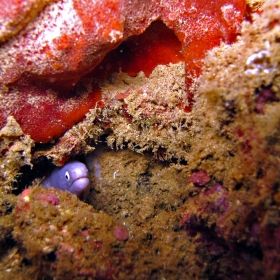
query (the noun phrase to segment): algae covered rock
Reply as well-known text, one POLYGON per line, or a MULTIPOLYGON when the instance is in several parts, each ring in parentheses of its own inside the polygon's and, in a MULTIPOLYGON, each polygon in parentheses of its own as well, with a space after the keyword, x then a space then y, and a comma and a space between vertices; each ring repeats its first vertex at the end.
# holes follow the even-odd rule
POLYGON ((120 225, 115 222, 113 218, 102 212, 97 212, 89 205, 81 201, 75 196, 69 193, 56 190, 36 187, 38 188, 26 189, 20 196, 14 209, 15 226, 13 232, 13 237, 18 244, 24 258, 37 267, 37 273, 45 277, 49 276, 59 279, 83 279, 87 277, 109 279, 122 275, 122 270, 126 275, 132 265, 131 260, 129 255, 124 255, 121 251, 125 244, 124 238, 119 238, 119 231, 120 225))

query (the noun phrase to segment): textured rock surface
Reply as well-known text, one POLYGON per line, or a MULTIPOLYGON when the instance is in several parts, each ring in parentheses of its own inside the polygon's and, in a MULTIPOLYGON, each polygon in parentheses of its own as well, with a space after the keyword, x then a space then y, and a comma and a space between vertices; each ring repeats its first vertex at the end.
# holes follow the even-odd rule
POLYGON ((18 174, 21 167, 25 165, 32 166, 31 160, 32 160, 31 150, 34 145, 34 143, 28 135, 24 135, 22 130, 18 124, 13 117, 9 117, 7 123, 0 131, 0 194, 9 193, 13 187, 13 182, 17 179, 15 179, 18 174))
MULTIPOLYGON (((47 144, 38 144, 31 150, 32 141, 24 136, 18 124, 11 117, 1 133, 2 155, 0 165, 5 167, 2 174, 2 185, 8 193, 0 192, 0 274, 12 279, 54 278, 59 279, 117 278, 126 279, 279 279, 280 243, 280 171, 279 167, 280 149, 280 55, 279 32, 280 4, 278 0, 259 1, 249 0, 250 10, 259 9, 257 13, 247 15, 248 21, 243 22, 240 36, 233 45, 223 44, 207 52, 202 72, 191 88, 194 93, 191 113, 183 106, 188 103, 185 79, 187 74, 185 62, 178 56, 179 61, 158 66, 150 73, 151 67, 141 68, 144 72, 137 75, 129 68, 130 73, 110 73, 118 70, 114 63, 116 53, 126 53, 126 45, 135 47, 144 34, 129 38, 115 49, 115 53, 108 54, 102 63, 78 82, 73 92, 86 95, 93 89, 98 74, 102 100, 95 109, 90 109, 85 118, 71 128, 60 138, 47 144), (59 166, 70 158, 75 158, 87 163, 90 169, 91 190, 86 205, 69 193, 39 187, 24 189, 32 184, 37 186, 39 181, 52 167, 48 159, 59 166), (28 168, 31 162, 34 169, 28 168), (25 138, 28 144, 23 146, 25 138)), ((140 19, 143 12, 140 1, 131 3, 137 5, 136 20, 140 19)), ((158 21, 150 25, 152 31, 155 26, 163 28, 164 24, 158 21)), ((181 48, 182 40, 177 39, 175 46, 181 48)), ((147 16, 154 10, 146 11, 147 16)), ((65 99, 70 94, 65 91, 65 99)), ((159 2, 156 11, 161 7, 159 2)))

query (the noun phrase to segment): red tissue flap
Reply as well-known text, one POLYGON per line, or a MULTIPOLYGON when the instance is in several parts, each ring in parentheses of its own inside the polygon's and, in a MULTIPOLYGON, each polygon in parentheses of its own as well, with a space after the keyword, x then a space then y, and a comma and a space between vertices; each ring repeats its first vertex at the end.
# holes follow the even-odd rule
MULTIPOLYGON (((4 126, 9 115, 13 115, 19 123, 26 134, 30 134, 35 141, 44 143, 58 137, 77 122, 83 119, 90 108, 94 108, 97 102, 103 98, 97 84, 91 86, 91 90, 82 94, 77 90, 77 84, 82 76, 90 72, 95 73, 97 78, 106 78, 111 73, 120 69, 134 77, 139 71, 143 71, 147 77, 157 65, 185 61, 187 74, 196 77, 200 74, 206 52, 222 42, 233 43, 240 29, 240 25, 245 16, 246 8, 245 0, 211 0, 206 2, 201 0, 168 0, 164 1, 154 0, 130 1, 104 0, 100 1, 66 0, 48 4, 35 18, 31 18, 29 23, 20 22, 24 26, 21 31, 16 31, 12 38, 8 39, 0 32, 0 41, 5 41, 0 47, 1 72, 0 83, 0 127, 4 126)), ((0 13, 0 20, 6 21, 11 20, 0 13)), ((187 90, 191 84, 191 79, 186 78, 187 90)), ((32 4, 28 1, 19 1, 18 6, 25 2, 27 6, 32 4)), ((192 103, 192 94, 188 90, 188 99, 192 103)), ((13 9, 13 13, 21 13, 21 9, 13 9)), ((4 2, 5 9, 9 12, 9 8, 4 2)), ((191 111, 190 107, 185 111, 191 111)))

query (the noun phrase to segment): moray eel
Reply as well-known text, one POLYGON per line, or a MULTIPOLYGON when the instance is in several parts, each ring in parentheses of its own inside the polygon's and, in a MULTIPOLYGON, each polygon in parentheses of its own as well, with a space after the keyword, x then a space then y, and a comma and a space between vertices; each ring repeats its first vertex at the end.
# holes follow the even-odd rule
POLYGON ((90 187, 88 175, 88 170, 86 166, 82 163, 78 161, 72 160, 68 162, 62 167, 58 167, 53 170, 51 174, 42 181, 41 184, 46 187, 54 187, 55 189, 66 190, 76 195, 80 198, 85 199, 89 192, 90 187))

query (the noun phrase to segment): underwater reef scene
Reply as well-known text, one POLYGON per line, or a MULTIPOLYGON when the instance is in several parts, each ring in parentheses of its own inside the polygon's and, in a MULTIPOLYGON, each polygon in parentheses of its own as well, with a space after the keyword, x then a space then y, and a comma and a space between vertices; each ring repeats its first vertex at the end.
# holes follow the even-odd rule
POLYGON ((61 0, 29 0, 0 1, 0 55, 0 279, 280 279, 280 0, 211 0, 207 2, 200 0, 134 0, 61 0))

